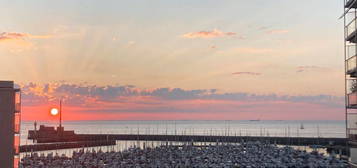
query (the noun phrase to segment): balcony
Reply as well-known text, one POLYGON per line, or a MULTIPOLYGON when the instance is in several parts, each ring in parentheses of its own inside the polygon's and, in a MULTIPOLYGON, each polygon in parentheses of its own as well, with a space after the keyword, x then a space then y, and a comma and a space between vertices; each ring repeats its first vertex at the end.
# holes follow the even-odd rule
POLYGON ((356 31, 351 32, 353 33, 349 33, 346 39, 346 41, 353 43, 357 43, 356 35, 356 31))
POLYGON ((353 8, 357 8, 357 0, 345 0, 345 8, 351 8, 349 7, 353 8))
POLYGON ((347 99, 347 108, 353 109, 357 109, 357 92, 354 92, 347 95, 347 97, 348 101, 347 99))
POLYGON ((357 42, 356 35, 356 17, 354 17, 345 27, 346 37, 346 41, 348 41, 352 43, 356 43, 357 42))
POLYGON ((347 135, 350 140, 353 141, 357 142, 357 113, 348 113, 347 116, 347 135))
POLYGON ((350 77, 357 77, 357 56, 355 55, 356 56, 351 57, 347 60, 346 61, 347 71, 346 69, 346 74, 350 75, 350 77))

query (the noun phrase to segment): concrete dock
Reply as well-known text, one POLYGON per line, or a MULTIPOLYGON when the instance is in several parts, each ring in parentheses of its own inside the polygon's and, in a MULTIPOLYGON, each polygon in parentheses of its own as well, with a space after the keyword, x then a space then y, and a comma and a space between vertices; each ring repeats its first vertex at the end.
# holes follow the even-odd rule
POLYGON ((52 138, 38 138, 37 143, 67 142, 86 141, 120 140, 135 141, 174 141, 187 142, 191 141, 198 142, 232 142, 253 141, 257 141, 268 142, 274 144, 286 145, 307 146, 315 145, 322 146, 329 146, 334 145, 345 146, 347 142, 347 138, 332 138, 310 137, 281 137, 247 136, 216 136, 194 135, 157 135, 137 134, 139 135, 131 134, 78 134, 74 137, 68 136, 52 138))

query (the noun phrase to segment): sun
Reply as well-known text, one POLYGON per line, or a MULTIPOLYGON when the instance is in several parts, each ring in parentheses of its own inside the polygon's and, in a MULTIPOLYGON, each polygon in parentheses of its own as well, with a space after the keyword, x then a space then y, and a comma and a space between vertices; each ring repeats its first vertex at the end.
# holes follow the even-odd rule
POLYGON ((57 108, 52 108, 50 111, 51 115, 55 116, 56 115, 60 112, 59 111, 57 108))

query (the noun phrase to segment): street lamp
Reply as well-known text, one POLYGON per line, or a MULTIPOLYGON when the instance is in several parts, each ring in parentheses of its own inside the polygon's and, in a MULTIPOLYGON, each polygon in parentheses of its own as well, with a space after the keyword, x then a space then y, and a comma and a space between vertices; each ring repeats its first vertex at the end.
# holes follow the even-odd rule
POLYGON ((62 126, 62 102, 60 99, 60 104, 59 109, 57 108, 51 108, 50 113, 51 115, 56 116, 59 114, 59 127, 61 130, 62 126))

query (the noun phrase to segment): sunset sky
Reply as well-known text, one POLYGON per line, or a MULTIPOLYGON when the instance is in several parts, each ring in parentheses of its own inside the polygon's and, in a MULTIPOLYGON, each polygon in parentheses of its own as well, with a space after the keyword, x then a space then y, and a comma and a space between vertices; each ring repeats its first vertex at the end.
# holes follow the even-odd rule
POLYGON ((14 80, 23 92, 23 120, 52 120, 48 110, 57 103, 61 96, 64 101, 64 120, 148 120, 171 119, 240 120, 253 119, 282 120, 344 119, 343 24, 343 20, 338 19, 343 13, 343 0, 219 0, 105 0, 65 0, 57 1, 1 0, 0 21, 0 80, 14 80))

